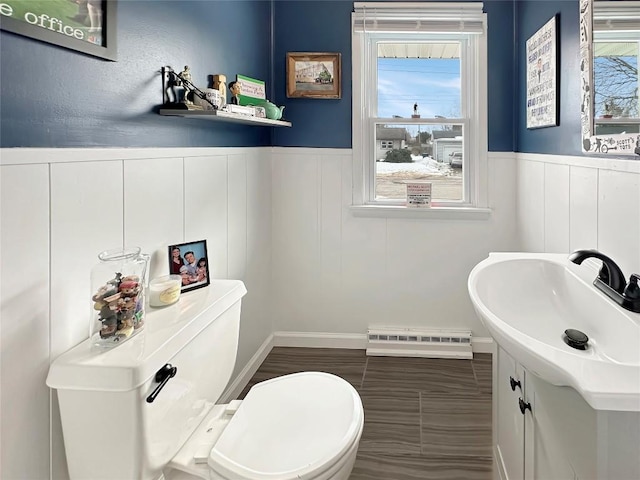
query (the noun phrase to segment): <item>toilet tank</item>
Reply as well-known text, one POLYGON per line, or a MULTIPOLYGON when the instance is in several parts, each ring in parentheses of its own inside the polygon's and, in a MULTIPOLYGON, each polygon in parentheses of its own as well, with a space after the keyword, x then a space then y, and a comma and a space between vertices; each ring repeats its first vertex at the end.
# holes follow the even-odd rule
POLYGON ((236 280, 215 280, 207 287, 185 293, 176 304, 159 309, 147 308, 144 330, 123 344, 109 350, 100 349, 87 340, 63 354, 52 363, 46 385, 57 390, 67 461, 71 479, 149 480, 158 478, 164 465, 172 458, 222 394, 230 379, 234 368, 238 345, 241 299, 247 293, 244 284, 236 280), (177 368, 175 376, 169 380, 151 403, 146 400, 158 386, 155 374, 167 364, 177 368))

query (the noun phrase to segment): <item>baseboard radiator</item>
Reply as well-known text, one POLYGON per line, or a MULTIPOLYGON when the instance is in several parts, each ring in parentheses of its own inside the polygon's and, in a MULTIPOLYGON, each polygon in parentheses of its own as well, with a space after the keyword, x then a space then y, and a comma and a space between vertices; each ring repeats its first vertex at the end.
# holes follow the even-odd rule
POLYGON ((366 354, 370 356, 393 356, 439 358, 456 358, 469 359, 473 357, 472 348, 472 335, 470 330, 443 329, 423 330, 425 329, 375 327, 368 329, 366 354))

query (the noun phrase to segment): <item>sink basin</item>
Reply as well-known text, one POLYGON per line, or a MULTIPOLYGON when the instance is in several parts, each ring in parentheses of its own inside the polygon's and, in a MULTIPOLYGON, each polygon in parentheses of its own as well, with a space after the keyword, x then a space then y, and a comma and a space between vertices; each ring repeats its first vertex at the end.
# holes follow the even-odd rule
POLYGON ((478 264, 469 275, 468 290, 476 312, 496 342, 531 373, 554 385, 573 387, 595 410, 640 411, 640 315, 622 309, 591 284, 598 271, 585 264, 579 266, 570 262, 565 254, 491 253, 489 257, 478 264), (577 329, 589 337, 587 348, 581 351, 571 347, 563 340, 566 329, 577 329))

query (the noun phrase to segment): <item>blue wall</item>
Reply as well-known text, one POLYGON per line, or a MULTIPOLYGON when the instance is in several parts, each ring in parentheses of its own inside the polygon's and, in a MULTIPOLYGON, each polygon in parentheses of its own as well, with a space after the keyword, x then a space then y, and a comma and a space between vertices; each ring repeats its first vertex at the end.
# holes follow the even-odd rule
POLYGON ((579 56, 579 11, 578 0, 564 1, 527 0, 517 2, 516 13, 517 50, 518 58, 525 59, 526 40, 557 13, 557 27, 559 31, 559 47, 556 52, 559 56, 558 85, 560 107, 559 126, 528 130, 526 126, 526 61, 518 61, 517 90, 518 113, 516 129, 517 135, 516 151, 534 153, 582 155, 581 146, 579 56))
MULTIPOLYGON (((0 32, 0 147, 58 147, 249 146, 266 145, 351 148, 351 49, 350 16, 354 3, 350 0, 268 1, 184 1, 120 0, 118 10, 118 62, 110 62, 5 32, 0 32), (269 128, 158 116, 153 110, 163 99, 158 69, 167 64, 179 69, 189 64, 196 84, 206 86, 208 74, 225 73, 230 79, 239 73, 266 80, 268 96, 285 109, 285 117, 293 122, 293 128, 269 128), (290 51, 336 51, 342 53, 342 98, 334 100, 286 99, 286 53, 290 51), (275 29, 271 31, 273 13, 275 29)), ((578 59, 578 0, 485 0, 489 26, 488 49, 489 150, 580 154, 578 59), (559 13, 560 46, 560 126, 534 130, 526 130, 525 90, 523 58, 526 40, 555 13, 559 13)))
POLYGON ((159 69, 166 64, 180 70, 185 64, 191 67, 194 83, 206 88, 209 74, 223 73, 232 80, 238 72, 270 82, 271 64, 271 3, 267 1, 168 1, 118 0, 118 62, 110 62, 6 32, 0 32, 0 147, 69 147, 250 146, 271 145, 271 128, 159 116, 152 109, 162 102, 162 89, 159 69))
MULTIPOLYGON (((285 105, 285 115, 295 126, 290 129, 274 129, 274 145, 351 148, 351 13, 353 9, 353 1, 300 1, 276 1, 274 64, 275 79, 281 79, 282 84, 277 86, 275 93, 276 104, 285 105), (342 98, 338 100, 286 99, 286 53, 294 51, 342 52, 342 98)), ((513 22, 514 6, 512 0, 489 0, 484 3, 489 27, 488 42, 489 124, 489 149, 493 151, 514 151, 514 69, 513 22)))
POLYGON ((515 87, 514 83, 515 71, 515 61, 514 5, 512 1, 490 0, 485 2, 484 10, 487 14, 488 30, 488 71, 487 75, 488 91, 488 147, 490 151, 514 151, 515 145, 514 126, 514 119, 517 112, 517 107, 514 103, 515 87))
POLYGON ((294 124, 292 129, 274 129, 273 135, 274 145, 281 146, 328 147, 337 148, 351 148, 352 91, 351 58, 351 13, 353 9, 353 1, 340 0, 336 1, 275 1, 275 12, 274 75, 276 81, 275 98, 277 105, 285 105, 284 115, 294 124), (341 99, 322 99, 286 98, 286 52, 340 52, 342 66, 341 99))

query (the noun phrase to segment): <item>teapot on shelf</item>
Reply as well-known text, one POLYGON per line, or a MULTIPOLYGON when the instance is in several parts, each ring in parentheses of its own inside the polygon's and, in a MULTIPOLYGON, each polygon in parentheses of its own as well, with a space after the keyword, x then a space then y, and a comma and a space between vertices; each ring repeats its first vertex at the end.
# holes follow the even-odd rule
POLYGON ((267 118, 274 120, 280 120, 283 114, 284 106, 278 106, 274 104, 267 100, 261 105, 265 108, 267 118))

